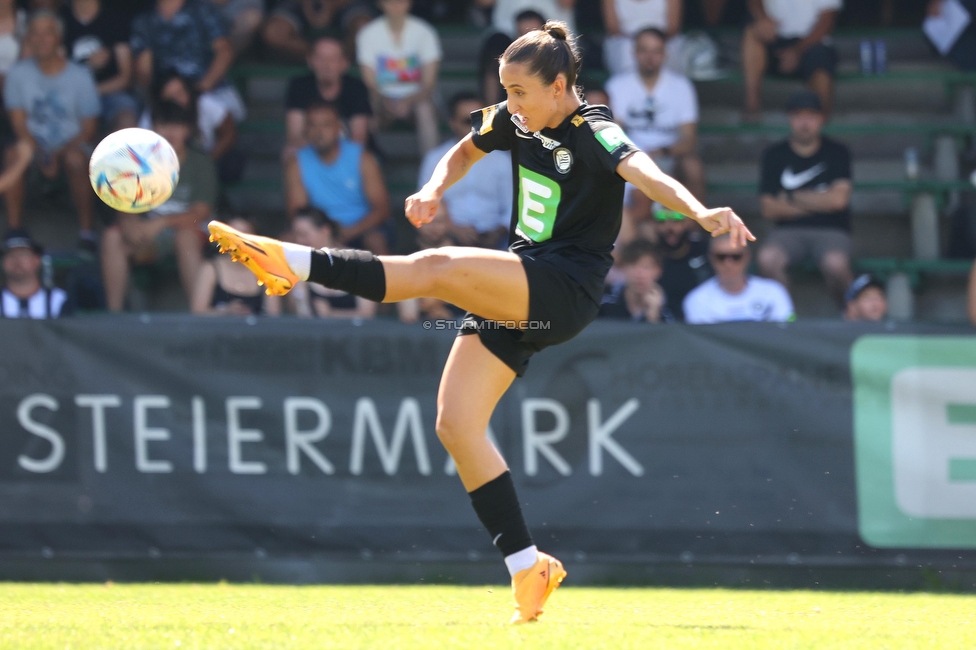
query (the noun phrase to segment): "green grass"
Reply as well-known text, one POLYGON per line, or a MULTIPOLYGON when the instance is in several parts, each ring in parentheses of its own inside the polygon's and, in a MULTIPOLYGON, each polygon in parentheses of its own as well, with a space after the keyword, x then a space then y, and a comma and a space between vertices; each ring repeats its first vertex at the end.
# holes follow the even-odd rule
POLYGON ((505 587, 397 586, 326 586, 304 587, 249 585, 64 585, 0 584, 0 648, 33 649, 136 648, 419 648, 608 648, 871 648, 976 648, 976 595, 840 592, 563 588, 554 594, 543 622, 515 629, 505 624, 510 613, 510 594, 505 587))

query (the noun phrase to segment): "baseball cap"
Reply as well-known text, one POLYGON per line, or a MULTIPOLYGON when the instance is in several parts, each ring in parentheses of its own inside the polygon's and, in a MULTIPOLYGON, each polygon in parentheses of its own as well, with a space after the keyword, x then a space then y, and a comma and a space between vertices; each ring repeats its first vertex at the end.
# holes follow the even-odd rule
POLYGON ((27 248, 32 250, 36 255, 43 255, 43 248, 39 243, 32 239, 28 232, 22 229, 12 229, 7 231, 0 243, 0 253, 6 254, 10 250, 18 248, 27 248))
POLYGON ((685 216, 678 212, 669 209, 660 204, 655 202, 652 207, 652 215, 655 221, 680 220, 685 219, 685 216))
POLYGON ((885 285, 869 274, 862 274, 856 278, 847 289, 844 295, 844 302, 847 304, 854 300, 866 289, 870 287, 875 287, 885 292, 885 285))
POLYGON ((800 90, 791 95, 786 105, 786 111, 789 113, 802 110, 813 110, 819 112, 823 111, 822 103, 819 98, 814 92, 807 90, 800 90))

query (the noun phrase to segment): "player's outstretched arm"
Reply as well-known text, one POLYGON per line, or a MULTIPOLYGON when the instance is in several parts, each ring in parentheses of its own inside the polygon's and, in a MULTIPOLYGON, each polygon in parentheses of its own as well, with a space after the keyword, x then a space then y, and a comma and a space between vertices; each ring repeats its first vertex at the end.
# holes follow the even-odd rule
POLYGON ((757 240, 731 208, 706 209, 681 183, 664 173, 645 152, 636 152, 625 158, 617 167, 617 173, 623 178, 634 185, 649 198, 660 203, 670 209, 695 219, 706 230, 716 236, 729 233, 735 246, 745 246, 747 242, 757 240))
POLYGON ((417 192, 406 199, 405 216, 416 228, 431 221, 436 214, 439 203, 445 190, 466 175, 473 165, 487 154, 474 145, 471 134, 468 134, 445 154, 438 163, 429 181, 417 192))

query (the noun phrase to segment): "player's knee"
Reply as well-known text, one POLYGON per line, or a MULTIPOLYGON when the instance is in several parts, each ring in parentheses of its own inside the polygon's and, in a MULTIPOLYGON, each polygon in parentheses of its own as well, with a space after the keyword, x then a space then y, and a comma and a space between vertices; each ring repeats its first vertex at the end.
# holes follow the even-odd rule
POLYGON ((448 451, 458 446, 464 438, 465 433, 465 428, 459 413, 451 409, 440 409, 437 415, 435 426, 435 430, 439 440, 448 451))
POLYGON ((437 288, 451 270, 452 258, 443 248, 434 248, 421 251, 412 255, 414 268, 418 277, 418 284, 422 285, 424 291, 430 292, 437 288))

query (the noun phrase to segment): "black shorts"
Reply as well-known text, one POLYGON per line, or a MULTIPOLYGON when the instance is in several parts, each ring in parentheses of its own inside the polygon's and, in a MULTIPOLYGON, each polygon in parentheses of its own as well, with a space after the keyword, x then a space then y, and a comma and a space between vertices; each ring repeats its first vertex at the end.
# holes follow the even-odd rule
POLYGON ((779 71, 779 60, 778 51, 793 46, 801 40, 797 38, 778 38, 767 46, 768 64, 767 69, 770 74, 778 76, 796 77, 806 81, 818 70, 824 70, 833 78, 836 74, 838 55, 836 48, 822 43, 818 43, 810 47, 802 54, 796 71, 788 75, 782 75, 779 71))
MULTIPOLYGON (((597 317, 599 306, 585 289, 565 271, 543 257, 519 255, 527 276, 529 292, 529 309, 528 322, 521 324, 511 323, 511 328, 468 312, 465 315, 458 336, 478 334, 484 346, 514 371, 519 378, 524 374, 531 356, 540 350, 572 339, 597 317)), ((598 272, 593 279, 602 284, 603 279, 598 272)))

